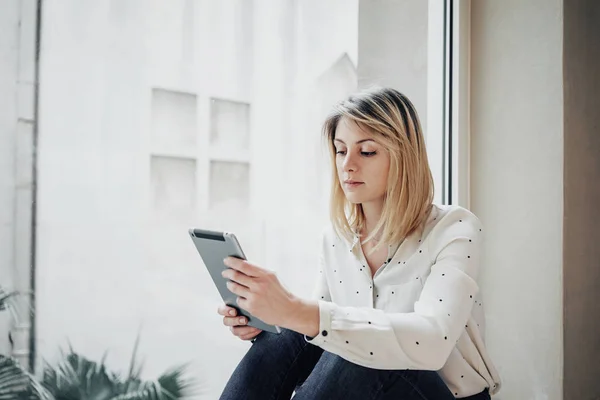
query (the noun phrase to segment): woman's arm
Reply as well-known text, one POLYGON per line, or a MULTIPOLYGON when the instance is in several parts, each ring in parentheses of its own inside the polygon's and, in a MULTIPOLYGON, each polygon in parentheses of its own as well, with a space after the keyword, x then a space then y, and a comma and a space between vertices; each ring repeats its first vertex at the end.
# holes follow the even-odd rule
POLYGON ((296 298, 291 309, 290 318, 281 325, 281 327, 292 330, 310 337, 315 337, 319 332, 320 318, 319 305, 317 300, 307 300, 299 298, 296 298))
POLYGON ((319 257, 319 263, 314 286, 310 300, 295 297, 290 308, 290 318, 283 322, 280 326, 303 334, 310 337, 314 337, 319 333, 320 317, 318 300, 330 302, 331 298, 330 291, 328 286, 324 264, 324 249, 325 243, 323 236, 320 244, 322 246, 319 257))

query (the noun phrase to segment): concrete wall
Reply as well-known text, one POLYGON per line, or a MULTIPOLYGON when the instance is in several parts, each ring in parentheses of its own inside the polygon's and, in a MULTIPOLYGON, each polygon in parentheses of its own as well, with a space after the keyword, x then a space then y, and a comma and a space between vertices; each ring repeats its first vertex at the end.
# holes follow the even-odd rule
POLYGON ((562 399, 563 356, 562 351, 563 216, 564 154, 562 54, 563 26, 562 1, 472 0, 471 41, 471 172, 472 208, 487 229, 481 284, 487 309, 487 341, 491 355, 499 370, 504 386, 497 398, 507 400, 562 399))
POLYGON ((564 399, 596 399, 600 397, 600 288, 600 211, 600 112, 600 3, 592 0, 564 0, 564 194, 563 259, 564 331, 564 399))

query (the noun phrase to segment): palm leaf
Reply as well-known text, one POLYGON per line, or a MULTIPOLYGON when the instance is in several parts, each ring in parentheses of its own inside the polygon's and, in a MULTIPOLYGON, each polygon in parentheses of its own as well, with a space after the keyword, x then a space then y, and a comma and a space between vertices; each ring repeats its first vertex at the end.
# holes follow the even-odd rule
POLYGON ((110 400, 177 400, 184 399, 192 395, 193 383, 184 377, 185 365, 168 371, 162 375, 155 381, 143 381, 138 378, 130 378, 119 383, 117 391, 119 395, 110 400))
POLYGON ((135 343, 128 373, 124 377, 120 374, 108 372, 105 363, 107 354, 105 352, 99 364, 77 354, 69 343, 70 352, 66 355, 61 351, 63 361, 53 368, 48 365, 44 372, 43 384, 54 396, 56 400, 179 400, 191 395, 192 382, 184 377, 185 365, 167 371, 155 381, 144 381, 140 378, 142 366, 137 360, 139 344, 139 334, 135 343))
POLYGON ((135 383, 139 383, 140 381, 141 372, 143 368, 144 362, 138 363, 137 354, 138 354, 140 339, 140 331, 138 331, 135 342, 130 363, 129 372, 127 380, 129 382, 135 383))
POLYGON ((0 355, 0 400, 54 400, 53 396, 43 387, 14 359, 0 355))
POLYGON ((170 369, 158 378, 158 382, 163 389, 171 396, 175 399, 182 399, 195 394, 197 388, 192 381, 184 376, 185 371, 187 368, 187 364, 170 369))
POLYGON ((99 364, 75 353, 72 350, 60 364, 55 368, 48 367, 44 372, 43 380, 43 384, 54 396, 58 400, 107 400, 113 397, 117 393, 115 389, 115 383, 108 374, 104 362, 104 358, 99 364))
POLYGON ((143 381, 138 378, 131 379, 121 382, 117 391, 120 394, 110 400, 178 400, 187 398, 194 394, 192 390, 194 386, 192 382, 184 377, 184 374, 186 366, 182 366, 172 369, 166 372, 155 381, 143 381))
MULTIPOLYGON (((179 400, 191 395, 192 382, 184 377, 185 365, 167 371, 155 381, 142 381, 140 377, 144 363, 137 360, 140 337, 139 332, 135 344, 128 373, 125 378, 118 374, 108 372, 105 364, 107 353, 103 355, 101 361, 97 363, 77 354, 69 342, 69 353, 65 354, 61 349, 62 361, 55 367, 45 364, 41 385, 15 360, 0 355, 0 400, 179 400)), ((19 292, 6 293, 0 286, 0 311, 8 309, 17 321, 16 304, 13 299, 19 292)))
POLYGON ((27 376, 24 372, 14 360, 0 355, 0 399, 10 399, 28 389, 29 381, 27 376))
POLYGON ((16 292, 12 292, 8 293, 4 292, 0 287, 0 310, 4 310, 8 308, 10 299, 18 293, 16 292))
POLYGON ((152 382, 144 382, 139 386, 137 390, 132 391, 116 396, 110 400, 177 400, 177 398, 172 396, 164 391, 163 389, 157 381, 152 382))

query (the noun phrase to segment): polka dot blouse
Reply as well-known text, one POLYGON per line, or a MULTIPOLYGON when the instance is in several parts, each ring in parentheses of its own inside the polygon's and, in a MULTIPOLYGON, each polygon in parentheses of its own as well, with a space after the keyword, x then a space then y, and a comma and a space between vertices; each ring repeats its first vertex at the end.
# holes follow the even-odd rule
POLYGON ((500 378, 487 353, 484 341, 484 313, 477 280, 483 230, 478 218, 466 209, 456 206, 441 206, 435 205, 426 222, 398 246, 389 246, 387 259, 373 276, 361 248, 359 238, 355 237, 351 243, 336 236, 331 228, 325 229, 322 243, 323 247, 313 297, 318 300, 320 313, 320 333, 312 338, 305 336, 307 341, 356 364, 377 369, 405 369, 436 370, 457 398, 465 397, 481 392, 487 387, 493 395, 500 389, 500 378))

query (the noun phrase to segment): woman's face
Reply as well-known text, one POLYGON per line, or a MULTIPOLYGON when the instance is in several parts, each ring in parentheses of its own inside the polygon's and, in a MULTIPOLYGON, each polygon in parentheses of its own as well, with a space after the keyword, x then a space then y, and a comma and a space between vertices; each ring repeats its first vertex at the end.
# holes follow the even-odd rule
POLYGON ((354 122, 345 118, 341 118, 336 128, 334 143, 336 154, 336 164, 338 179, 348 201, 355 204, 362 204, 372 202, 378 202, 383 199, 387 189, 387 184, 390 162, 389 154, 379 142, 375 141, 375 137, 364 130, 354 122))

